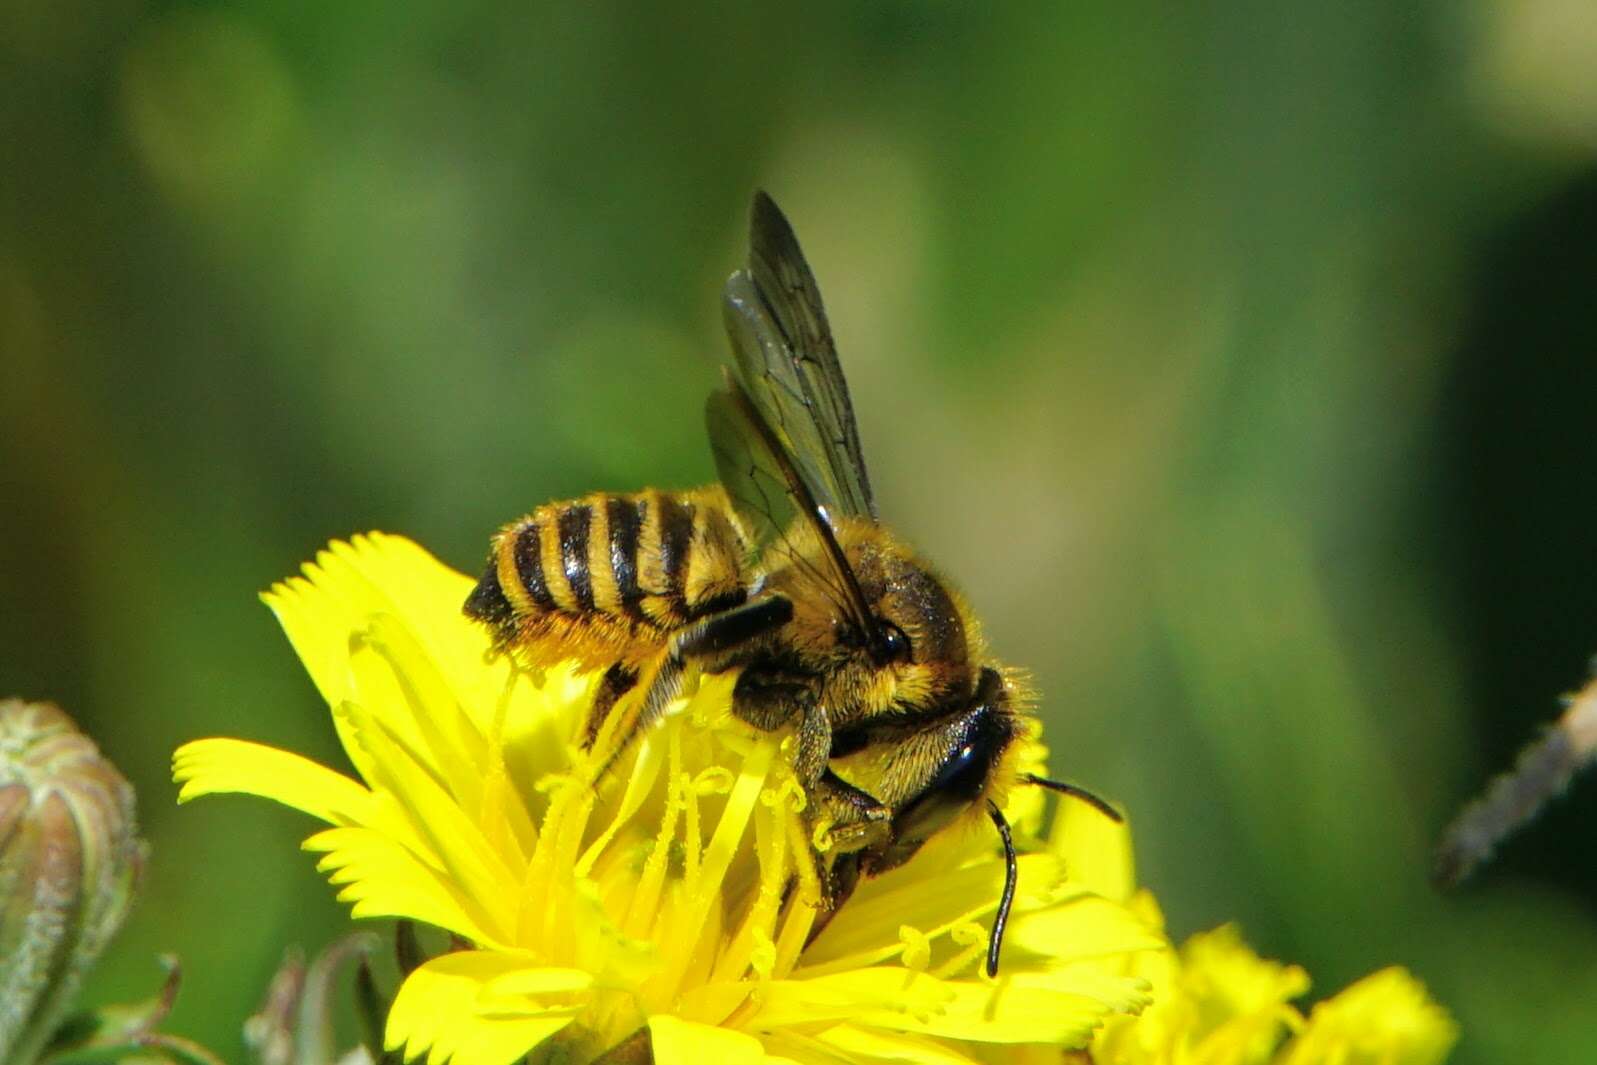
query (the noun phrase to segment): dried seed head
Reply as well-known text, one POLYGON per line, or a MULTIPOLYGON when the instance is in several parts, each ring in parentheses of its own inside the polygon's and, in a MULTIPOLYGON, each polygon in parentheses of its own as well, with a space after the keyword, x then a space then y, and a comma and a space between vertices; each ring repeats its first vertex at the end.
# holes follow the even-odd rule
POLYGON ((30 1063, 65 1013, 85 975, 126 916, 143 860, 143 843, 137 838, 132 787, 63 711, 53 705, 0 699, 0 1061, 30 1063))

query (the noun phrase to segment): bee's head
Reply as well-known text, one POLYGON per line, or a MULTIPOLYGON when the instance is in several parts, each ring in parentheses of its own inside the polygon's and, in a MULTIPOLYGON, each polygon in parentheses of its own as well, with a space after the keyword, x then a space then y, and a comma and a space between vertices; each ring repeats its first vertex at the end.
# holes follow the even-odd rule
POLYGON ((794 532, 792 563, 771 571, 768 588, 793 601, 794 617, 786 628, 785 641, 829 679, 828 705, 850 708, 850 716, 866 717, 893 710, 914 712, 967 699, 976 681, 972 664, 983 654, 978 625, 958 595, 922 559, 873 522, 845 519, 837 524, 835 535, 859 595, 857 600, 832 582, 821 541, 802 523, 794 532))
POLYGON ((871 678, 862 701, 873 708, 918 709, 960 698, 970 692, 974 683, 972 660, 980 637, 968 610, 946 582, 908 549, 874 526, 866 535, 842 537, 844 549, 872 615, 874 633, 842 617, 833 623, 838 646, 850 653, 859 669, 871 678))
POLYGON ((866 859, 874 872, 889 869, 908 859, 931 837, 996 797, 1006 776, 1006 760, 1025 728, 1013 703, 1013 690, 996 668, 981 668, 974 692, 964 710, 910 738, 902 739, 887 760, 889 764, 877 784, 890 794, 893 814, 891 841, 866 859))

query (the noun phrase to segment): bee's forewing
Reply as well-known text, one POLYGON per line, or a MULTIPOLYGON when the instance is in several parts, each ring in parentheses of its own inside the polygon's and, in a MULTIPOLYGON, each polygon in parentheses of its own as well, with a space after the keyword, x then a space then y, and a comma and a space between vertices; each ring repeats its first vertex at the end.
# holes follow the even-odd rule
POLYGON ((750 397, 806 479, 815 498, 831 516, 877 517, 850 397, 817 285, 789 223, 768 195, 757 192, 751 208, 748 268, 731 275, 724 292, 724 313, 739 376, 750 397))

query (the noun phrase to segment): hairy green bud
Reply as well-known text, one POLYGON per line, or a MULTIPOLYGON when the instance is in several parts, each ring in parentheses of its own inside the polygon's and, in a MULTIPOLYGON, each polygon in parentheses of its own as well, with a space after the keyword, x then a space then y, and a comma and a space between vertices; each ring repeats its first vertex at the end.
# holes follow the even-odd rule
POLYGON ((137 836, 133 788, 63 711, 54 705, 0 700, 0 1061, 21 1065, 34 1061, 71 1004, 83 978, 122 923, 130 905, 143 859, 143 845, 137 836))

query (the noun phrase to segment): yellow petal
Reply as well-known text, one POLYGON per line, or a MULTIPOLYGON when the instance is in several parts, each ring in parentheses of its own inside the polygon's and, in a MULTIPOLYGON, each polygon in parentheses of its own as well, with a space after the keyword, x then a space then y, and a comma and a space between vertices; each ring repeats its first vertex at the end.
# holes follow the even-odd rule
POLYGON ((650 1017, 649 1024, 654 1064, 661 1065, 762 1065, 768 1060, 759 1039, 745 1033, 684 1020, 668 1015, 650 1017))
POLYGON ((1066 876, 1075 884, 1112 900, 1123 902, 1131 897, 1136 887, 1134 863, 1129 822, 1114 822, 1087 802, 1068 796, 1061 796, 1054 823, 1049 833, 1049 850, 1064 862, 1066 876))
MULTIPOLYGON (((915 1065, 976 1065, 976 1060, 939 1041, 918 1035, 869 1029, 850 1024, 838 1024, 815 1036, 817 1042, 838 1052, 851 1061, 876 1063, 903 1062, 915 1065)), ((1053 1047, 1054 1058, 1058 1060, 1058 1049, 1053 1047)))
POLYGON ((522 952, 463 951, 435 957, 413 971, 402 984, 390 1010, 385 1037, 386 1050, 402 1049, 407 1062, 426 1052, 428 1065, 511 1065, 573 1020, 574 1009, 564 1001, 541 1007, 531 1000, 520 1014, 507 1008, 503 995, 484 995, 488 988, 500 980, 543 969, 532 955, 522 952))
MULTIPOLYGON (((458 696, 458 706, 479 712, 475 722, 485 734, 511 670, 509 661, 485 662, 491 646, 485 629, 463 616, 461 609, 472 582, 446 567, 409 540, 375 532, 347 543, 335 542, 303 568, 303 576, 281 582, 264 595, 320 692, 331 707, 361 696, 349 667, 351 635, 366 631, 374 618, 393 617, 393 627, 411 633, 458 696)), ((363 777, 369 767, 358 750, 349 753, 363 777)), ((406 740, 421 746, 415 727, 403 728, 406 740)), ((348 747, 349 736, 340 734, 348 747)))
POLYGON ((364 627, 365 618, 385 614, 396 616, 413 633, 446 672, 466 679, 483 673, 488 640, 482 627, 464 616, 461 608, 473 585, 470 579, 444 565, 409 539, 382 533, 372 533, 333 543, 302 569, 305 576, 278 584, 264 597, 281 618, 285 607, 294 617, 283 620, 291 641, 330 705, 350 696, 340 671, 317 668, 324 661, 340 662, 347 651, 347 635, 364 627))
POLYGON ((484 735, 462 711, 459 701, 428 652, 399 618, 388 614, 373 615, 364 627, 353 632, 349 641, 349 670, 352 700, 373 709, 397 741, 405 744, 410 755, 434 774, 455 797, 473 811, 479 808, 484 775, 489 759, 484 735))
POLYGON ((1105 958, 1143 951, 1164 949, 1167 945, 1163 937, 1126 907, 1094 895, 1084 895, 1035 912, 1021 914, 1013 919, 1006 934, 1005 962, 1023 963, 1023 952, 1029 951, 1041 959, 1049 959, 1056 963, 1105 958))
POLYGON ((513 934, 520 872, 509 867, 501 854, 443 786, 366 708, 347 702, 338 707, 338 717, 349 722, 348 732, 372 762, 369 780, 400 815, 408 831, 407 836, 419 857, 442 870, 457 884, 459 896, 477 901, 477 919, 493 930, 493 938, 507 942, 513 934))
POLYGON ((1209 932, 1192 936, 1182 947, 1183 983, 1189 994, 1204 1004, 1206 1013, 1219 1016, 1267 1012, 1305 993, 1309 987, 1309 977, 1302 968, 1261 958, 1242 941, 1239 930, 1234 925, 1226 925, 1209 932))
POLYGON ((1332 1061, 1345 1065, 1434 1065, 1444 1059, 1458 1037, 1458 1028, 1447 1012, 1430 999, 1423 986, 1401 967, 1389 967, 1360 980, 1332 998, 1315 1006, 1303 1031, 1289 1045, 1280 1060, 1282 1065, 1311 1065, 1332 1061))
POLYGON ((490 732, 498 699, 513 669, 504 657, 488 660, 489 638, 484 626, 464 616, 463 607, 474 581, 447 566, 412 541, 404 537, 376 532, 353 538, 349 544, 333 543, 328 552, 360 576, 368 589, 376 589, 379 606, 366 614, 392 614, 426 651, 484 735, 490 732))
POLYGON ((572 754, 602 674, 577 674, 569 663, 544 670, 540 675, 516 674, 514 683, 508 686, 501 679, 488 704, 494 716, 488 727, 490 737, 498 728, 503 762, 512 779, 532 794, 538 781, 549 775, 569 772, 573 767, 572 754))
POLYGON ((462 897, 456 884, 436 868, 428 865, 386 833, 360 827, 331 828, 306 839, 304 849, 325 853, 318 866, 340 889, 338 900, 353 904, 352 915, 358 918, 407 918, 435 925, 478 943, 495 942, 494 931, 477 916, 481 908, 471 899, 462 897))
POLYGON ((235 739, 215 738, 193 741, 178 748, 173 757, 174 780, 181 785, 179 803, 207 794, 234 793, 249 794, 275 801, 336 825, 351 825, 366 822, 372 814, 372 794, 353 780, 303 757, 268 746, 235 739))
MULTIPOLYGON (((1005 865, 998 856, 959 863, 969 855, 957 846, 934 841, 908 863, 877 877, 865 879, 803 955, 800 964, 812 974, 875 964, 897 955, 905 944, 898 931, 906 924, 931 937, 996 911, 1005 877, 1005 865), (927 879, 935 869, 937 890, 927 890, 927 879)), ((1034 905, 1034 893, 1047 891, 1059 883, 1059 864, 1048 855, 1021 855, 1018 864, 1017 911, 1034 905)))
POLYGON ((574 1003, 585 1001, 596 980, 591 973, 573 968, 544 967, 511 972, 487 981, 480 991, 475 1004, 476 1012, 485 1017, 522 1018, 532 1015, 569 1012, 574 1003))
POLYGON ((879 967, 842 972, 809 980, 771 981, 761 987, 762 1000, 743 1027, 760 1030, 832 1020, 897 1031, 998 1043, 1046 1042, 1069 1048, 1083 1046, 1097 1026, 1110 1011, 1142 1008, 1141 982, 1126 980, 1120 985, 1118 1002, 1060 990, 1047 977, 1029 973, 1003 977, 997 984, 968 981, 942 980, 896 967, 879 967))

